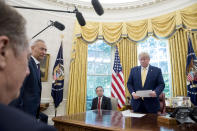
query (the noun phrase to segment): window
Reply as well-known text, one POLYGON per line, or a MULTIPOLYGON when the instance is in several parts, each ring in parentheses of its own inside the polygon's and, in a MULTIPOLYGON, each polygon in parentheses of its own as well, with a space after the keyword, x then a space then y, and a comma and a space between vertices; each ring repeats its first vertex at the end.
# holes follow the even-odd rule
POLYGON ((111 49, 112 47, 108 45, 102 40, 98 40, 98 41, 92 44, 88 45, 88 60, 87 79, 87 91, 86 106, 86 110, 90 110, 91 109, 92 99, 97 96, 95 90, 97 86, 102 86, 104 89, 104 95, 108 97, 112 96, 111 95, 111 70, 112 64, 111 59, 112 61, 111 49))
MULTIPOLYGON (((150 63, 153 67, 154 66, 161 68, 163 77, 164 78, 165 86, 164 92, 166 96, 166 97, 170 97, 171 93, 171 79, 170 60, 169 54, 168 41, 166 40, 158 40, 152 37, 149 37, 148 39, 143 42, 141 42, 139 43, 137 49, 138 47, 138 54, 143 51, 149 53, 150 55, 150 63)), ((140 64, 139 62, 138 65, 140 64)))

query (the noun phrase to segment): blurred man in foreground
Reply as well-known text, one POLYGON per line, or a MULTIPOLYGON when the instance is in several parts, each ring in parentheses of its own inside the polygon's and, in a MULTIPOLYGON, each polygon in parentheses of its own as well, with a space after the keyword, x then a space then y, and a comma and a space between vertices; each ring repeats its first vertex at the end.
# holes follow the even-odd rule
POLYGON ((42 131, 54 131, 55 128, 46 125, 40 122, 28 115, 18 110, 11 107, 7 106, 11 101, 19 96, 20 88, 21 87, 25 77, 29 74, 28 59, 30 54, 29 47, 27 40, 25 28, 25 20, 18 12, 7 5, 5 3, 3 0, 0 0, 0 57, 0 131, 42 131))

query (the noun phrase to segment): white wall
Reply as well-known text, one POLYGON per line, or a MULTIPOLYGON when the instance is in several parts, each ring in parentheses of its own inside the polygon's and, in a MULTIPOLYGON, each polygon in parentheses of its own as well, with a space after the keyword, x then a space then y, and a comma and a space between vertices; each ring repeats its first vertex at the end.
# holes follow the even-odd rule
POLYGON ((64 97, 63 101, 58 108, 57 113, 59 115, 64 115, 65 113, 65 107, 67 99, 68 84, 69 74, 70 57, 72 46, 72 38, 75 20, 75 17, 69 15, 58 13, 51 13, 40 11, 36 11, 20 9, 16 9, 23 15, 27 22, 27 31, 28 37, 31 43, 37 39, 41 39, 45 41, 47 45, 48 51, 46 52, 50 54, 49 68, 48 77, 48 82, 43 82, 42 85, 42 95, 41 102, 46 103, 44 102, 49 102, 50 104, 49 108, 45 111, 44 111, 48 116, 49 114, 49 122, 52 123, 51 119, 54 115, 54 110, 53 101, 51 95, 52 76, 52 72, 56 57, 60 46, 61 38, 61 34, 65 35, 64 36, 63 45, 64 64, 65 72, 64 93, 64 97), (65 25, 65 29, 64 31, 60 31, 54 27, 49 28, 42 33, 38 36, 35 39, 31 40, 32 36, 33 36, 43 29, 49 24, 49 20, 58 21, 65 25))

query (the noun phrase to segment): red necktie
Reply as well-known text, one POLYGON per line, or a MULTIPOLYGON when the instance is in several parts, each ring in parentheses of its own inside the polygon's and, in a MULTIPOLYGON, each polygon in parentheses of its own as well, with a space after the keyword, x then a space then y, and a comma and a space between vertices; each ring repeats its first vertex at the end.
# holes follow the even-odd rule
POLYGON ((99 97, 98 106, 97 106, 100 111, 100 103, 101 97, 99 97))

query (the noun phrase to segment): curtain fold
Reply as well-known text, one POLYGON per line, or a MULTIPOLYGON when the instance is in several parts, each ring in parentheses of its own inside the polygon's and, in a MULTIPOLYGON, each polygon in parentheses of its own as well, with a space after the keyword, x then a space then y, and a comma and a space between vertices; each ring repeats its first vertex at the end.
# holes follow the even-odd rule
POLYGON ((80 38, 77 38, 74 43, 73 48, 72 57, 70 65, 70 75, 69 84, 68 95, 68 99, 66 109, 66 114, 73 114, 82 112, 86 111, 86 92, 87 74, 87 47, 88 47, 86 43, 80 38))
POLYGON ((197 4, 195 4, 191 6, 182 10, 180 10, 180 15, 184 26, 185 26, 191 29, 197 29, 197 4))
POLYGON ((154 31, 154 35, 161 38, 169 37, 174 31, 176 27, 176 21, 175 16, 176 16, 174 12, 172 13, 170 13, 166 15, 161 16, 151 19, 152 25, 152 30, 154 31))
POLYGON ((158 38, 166 38, 166 39, 170 37, 175 33, 177 29, 181 28, 185 28, 185 29, 189 28, 194 30, 197 29, 197 4, 193 5, 183 9, 179 10, 163 15, 156 17, 143 20, 113 23, 105 22, 87 22, 86 26, 80 27, 78 23, 76 21, 76 31, 77 29, 75 36, 78 37, 82 37, 84 41, 88 43, 92 43, 99 37, 103 38, 107 43, 112 44, 113 44, 120 41, 123 37, 127 37, 132 41, 137 42, 142 41, 150 35, 154 35, 158 38))
POLYGON ((124 83, 126 90, 126 97, 129 96, 130 98, 130 94, 127 87, 127 82, 129 77, 130 71, 132 67, 137 66, 137 45, 136 43, 129 40, 125 38, 123 39, 119 42, 117 44, 119 52, 120 59, 120 63, 121 61, 124 77, 124 83))
MULTIPOLYGON (((188 37, 187 32, 182 29, 179 29, 169 40, 169 44, 171 63, 171 74, 172 84, 172 95, 175 96, 186 96, 187 92, 186 83, 186 62, 188 46, 188 37)), ((197 52, 197 35, 196 33, 192 33, 191 32, 190 37, 192 41, 192 44, 195 52, 197 52)))
POLYGON ((101 24, 103 25, 103 37, 105 41, 111 44, 115 43, 116 42, 120 39, 122 33, 123 23, 105 23, 101 24))
MULTIPOLYGON (((96 22, 87 22, 86 26, 81 27, 81 35, 84 40, 89 43, 91 43, 97 40, 97 38, 99 34, 99 24, 96 22)), ((77 21, 76 24, 78 24, 77 21)))
POLYGON ((140 20, 142 21, 131 22, 127 22, 126 25, 127 30, 129 39, 132 41, 132 40, 135 41, 140 41, 146 38, 148 33, 148 20, 140 20))

